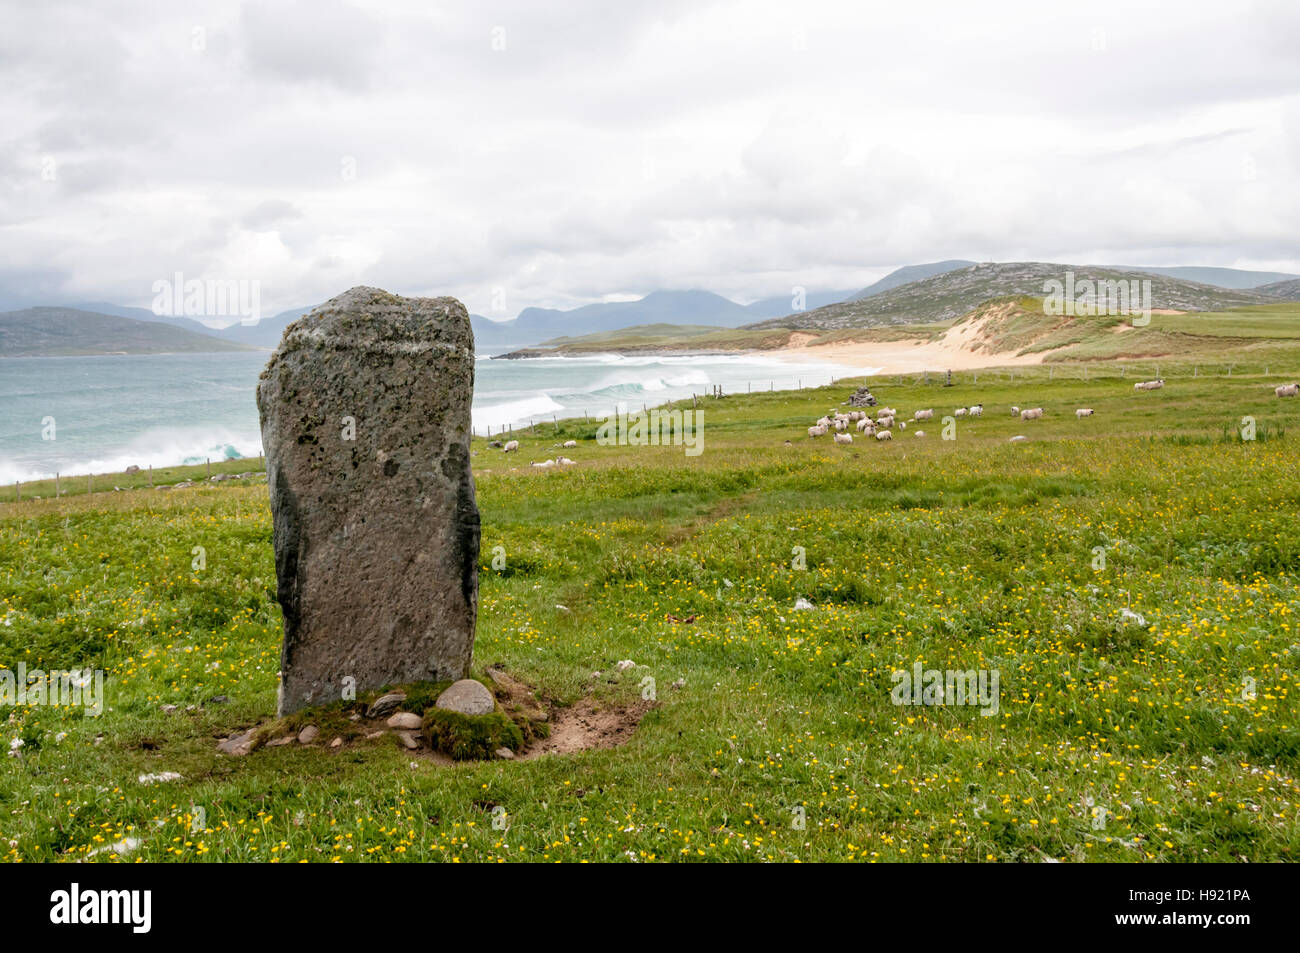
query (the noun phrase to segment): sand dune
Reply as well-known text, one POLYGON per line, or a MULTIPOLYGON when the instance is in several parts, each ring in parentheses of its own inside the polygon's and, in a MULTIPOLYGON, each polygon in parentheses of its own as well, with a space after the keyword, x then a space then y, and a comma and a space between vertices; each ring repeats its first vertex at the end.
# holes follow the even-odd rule
POLYGON ((987 317, 974 321, 967 321, 950 328, 939 340, 933 341, 919 338, 877 342, 848 342, 814 346, 797 341, 788 347, 768 353, 793 362, 831 362, 851 366, 866 373, 895 374, 925 371, 964 370, 995 366, 1015 366, 1041 364, 1048 352, 1019 355, 1011 351, 993 353, 974 349, 980 345, 987 317))

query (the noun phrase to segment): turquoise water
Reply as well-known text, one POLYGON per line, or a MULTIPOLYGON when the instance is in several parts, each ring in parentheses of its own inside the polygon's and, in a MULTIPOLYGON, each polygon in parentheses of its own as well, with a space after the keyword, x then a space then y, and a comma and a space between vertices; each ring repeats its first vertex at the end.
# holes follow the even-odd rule
MULTIPOLYGON (((0 484, 54 475, 117 472, 131 465, 156 467, 259 455, 262 449, 253 389, 270 352, 0 359, 0 484)), ((504 361, 478 358, 473 416, 477 433, 559 417, 611 414, 619 403, 633 409, 708 391, 717 383, 727 392, 818 385, 855 372, 846 366, 785 363, 763 355, 664 357, 596 355, 586 357, 504 361)))

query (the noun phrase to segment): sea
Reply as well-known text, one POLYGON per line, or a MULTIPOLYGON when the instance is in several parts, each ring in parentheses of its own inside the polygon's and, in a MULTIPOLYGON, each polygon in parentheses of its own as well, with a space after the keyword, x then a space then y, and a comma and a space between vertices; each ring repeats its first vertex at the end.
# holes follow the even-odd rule
MULTIPOLYGON (((119 472, 130 466, 157 467, 260 456, 261 444, 254 388, 270 351, 197 354, 123 355, 0 359, 0 484, 55 476, 119 472)), ((830 363, 794 362, 759 353, 727 355, 594 355, 497 361, 484 354, 477 357, 472 415, 476 434, 587 414, 596 417, 710 392, 716 384, 726 393, 821 386, 836 378, 871 372, 830 363)))

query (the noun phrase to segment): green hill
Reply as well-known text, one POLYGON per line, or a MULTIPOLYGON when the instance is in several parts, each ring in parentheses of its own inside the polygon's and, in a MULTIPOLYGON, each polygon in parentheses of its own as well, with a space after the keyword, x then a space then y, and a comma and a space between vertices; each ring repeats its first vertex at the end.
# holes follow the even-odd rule
POLYGON ((1291 279, 1276 282, 1254 288, 1257 292, 1286 300, 1296 301, 1300 299, 1300 279, 1291 279))
POLYGON ((1219 311, 1238 307, 1276 302, 1277 298, 1252 290, 1232 290, 1157 274, 1088 266, 1033 262, 985 263, 941 273, 860 299, 850 300, 753 324, 749 328, 831 329, 943 322, 955 319, 987 301, 1013 295, 1043 296, 1047 280, 1063 281, 1068 271, 1074 274, 1076 282, 1143 279, 1151 281, 1152 308, 1183 311, 1219 311))

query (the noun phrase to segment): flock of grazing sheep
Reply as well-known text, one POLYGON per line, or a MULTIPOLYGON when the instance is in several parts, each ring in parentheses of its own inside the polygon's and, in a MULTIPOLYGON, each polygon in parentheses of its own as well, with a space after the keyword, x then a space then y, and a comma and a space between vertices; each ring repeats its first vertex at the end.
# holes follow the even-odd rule
MULTIPOLYGON (((878 441, 893 440, 893 429, 907 430, 908 421, 899 419, 897 408, 883 407, 878 409, 873 420, 866 411, 856 410, 846 413, 836 412, 822 417, 806 430, 811 439, 833 432, 833 441, 838 444, 852 444, 853 437, 849 430, 854 427, 860 435, 873 437, 878 441)), ((1012 405, 1011 415, 1025 421, 1040 419, 1044 412, 1042 407, 1022 409, 1012 405)), ((1300 382, 1280 385, 1275 388, 1275 395, 1280 398, 1300 396, 1300 382)), ((531 463, 531 467, 548 468, 575 464, 574 460, 561 456, 557 458, 531 463)), ((983 415, 983 404, 959 408, 953 411, 952 417, 977 417, 983 415)), ((1149 391, 1164 387, 1164 379, 1136 382, 1133 388, 1137 391, 1149 391)), ((519 441, 511 439, 503 444, 494 440, 489 446, 498 447, 505 453, 519 451, 519 441)), ((917 423, 933 419, 934 413, 933 407, 914 411, 912 422, 917 423)), ((1074 415, 1079 419, 1093 416, 1095 412, 1093 408, 1077 408, 1074 415)), ((563 449, 578 447, 576 439, 562 443, 563 449)), ((1028 439, 1023 434, 1010 437, 1011 443, 1028 439)), ((926 436, 925 431, 918 429, 913 431, 915 437, 922 438, 926 436)))
MULTIPOLYGON (((896 426, 903 430, 907 429, 907 421, 898 421, 896 408, 884 407, 878 410, 874 420, 864 411, 836 412, 818 419, 807 431, 810 439, 825 435, 833 430, 833 441, 838 444, 851 444, 854 440, 848 431, 853 425, 861 435, 874 436, 877 441, 893 440, 892 429, 896 426)), ((1023 409, 1012 405, 1011 415, 1026 421, 1042 418, 1044 411, 1041 407, 1023 409)), ((1275 391, 1277 398, 1300 396, 1300 382, 1276 386, 1275 391)), ((981 416, 984 408, 980 405, 956 408, 953 412, 954 417, 981 416)), ((1135 383, 1135 391, 1149 391, 1164 387, 1163 378, 1135 383)), ((914 411, 913 423, 933 419, 934 409, 929 408, 914 411)), ((1078 419, 1093 416, 1095 412, 1093 408, 1077 408, 1075 414, 1078 419)), ((1011 438, 1011 442, 1024 441, 1027 437, 1018 435, 1011 438)), ((926 436, 924 430, 914 430, 914 435, 919 438, 926 436)))
MULTIPOLYGON (((554 459, 530 463, 532 467, 545 469, 560 466, 573 465, 577 462, 564 456, 560 456, 554 459)), ((512 439, 500 446, 503 453, 517 452, 519 448, 519 441, 512 439)), ((577 441, 572 439, 564 442, 561 446, 565 449, 578 447, 577 441)), ((499 446, 499 441, 494 441, 490 446, 499 446)))

